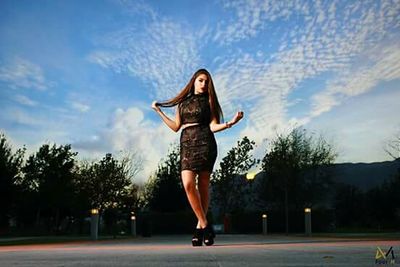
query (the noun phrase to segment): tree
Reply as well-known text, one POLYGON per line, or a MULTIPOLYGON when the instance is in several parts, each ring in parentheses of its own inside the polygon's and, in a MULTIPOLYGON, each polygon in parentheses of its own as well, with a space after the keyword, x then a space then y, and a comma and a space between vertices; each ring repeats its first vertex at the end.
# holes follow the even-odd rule
POLYGON ((367 198, 369 209, 370 217, 377 221, 381 227, 381 222, 384 224, 400 225, 398 223, 400 220, 400 186, 400 131, 398 131, 386 145, 384 149, 389 156, 392 157, 397 164, 398 167, 396 175, 386 180, 382 185, 367 192, 368 197, 367 198))
POLYGON ((165 160, 162 160, 158 167, 157 171, 153 177, 152 175, 146 185, 145 194, 146 204, 148 208, 154 211, 171 212, 181 210, 188 206, 185 193, 180 176, 180 162, 179 147, 175 144, 168 154, 165 160))
POLYGON ((12 217, 13 209, 15 207, 16 201, 15 196, 18 195, 18 188, 16 182, 20 179, 21 175, 21 168, 25 152, 25 148, 19 149, 13 154, 11 147, 8 143, 6 137, 3 133, 0 133, 0 229, 8 226, 9 219, 12 217))
POLYGON ((143 170, 143 159, 138 153, 134 152, 127 152, 122 156, 121 163, 121 167, 126 177, 132 182, 126 189, 119 204, 121 208, 125 209, 131 212, 137 209, 140 201, 139 196, 139 189, 140 189, 138 185, 134 183, 134 179, 141 170, 143 170))
POLYGON ((58 147, 54 144, 53 146, 46 144, 40 147, 37 153, 29 157, 23 169, 25 176, 21 182, 29 191, 33 192, 38 202, 37 213, 37 223, 40 223, 40 218, 44 215, 49 220, 49 224, 54 229, 58 229, 61 217, 70 213, 74 195, 73 181, 74 177, 75 157, 77 153, 71 151, 71 145, 62 145, 58 147))
POLYGON ((121 214, 127 218, 129 214, 137 208, 139 200, 138 191, 138 186, 133 182, 134 178, 142 168, 142 159, 135 153, 124 153, 120 160, 114 159, 110 153, 97 162, 93 161, 82 160, 78 166, 74 182, 75 188, 75 215, 81 219, 88 215, 88 211, 93 208, 99 209, 101 215, 105 221, 106 225, 111 226, 112 232, 115 235, 115 225, 121 214))
POLYGON ((272 201, 279 203, 283 203, 285 210, 286 233, 288 234, 289 230, 289 206, 290 202, 294 204, 296 209, 302 208, 306 206, 310 207, 314 204, 322 199, 327 194, 321 194, 321 189, 327 189, 330 183, 329 177, 322 167, 332 164, 336 156, 332 146, 326 142, 321 135, 316 141, 312 136, 308 136, 305 129, 299 128, 295 128, 288 136, 278 135, 276 139, 272 141, 270 151, 266 154, 262 160, 262 168, 266 173, 267 177, 261 197, 267 202, 272 201), (291 200, 289 199, 290 194, 291 200))
MULTIPOLYGON (((334 201, 335 213, 335 221, 336 227, 359 227, 362 223, 366 224, 366 212, 372 212, 368 210, 371 208, 366 205, 366 200, 365 193, 355 186, 341 183, 336 185, 334 201)), ((370 195, 375 194, 380 192, 373 192, 371 191, 370 195)))
POLYGON ((384 149, 388 155, 392 157, 394 159, 399 159, 400 157, 400 130, 390 141, 389 140, 384 148, 384 149))
POLYGON ((255 142, 250 140, 245 136, 242 140, 238 141, 236 147, 233 147, 222 160, 220 164, 220 168, 213 173, 211 181, 212 187, 212 203, 216 204, 220 208, 221 214, 238 210, 243 206, 246 185, 246 181, 244 175, 251 167, 257 163, 257 160, 253 158, 251 152, 255 146, 255 142))
POLYGON ((123 199, 128 195, 130 191, 129 187, 132 186, 131 176, 127 171, 127 169, 123 162, 120 162, 113 158, 111 154, 108 154, 98 162, 88 163, 90 162, 83 162, 79 168, 78 174, 75 183, 78 190, 77 194, 85 196, 91 208, 96 208, 102 211, 110 207, 115 207, 123 199))

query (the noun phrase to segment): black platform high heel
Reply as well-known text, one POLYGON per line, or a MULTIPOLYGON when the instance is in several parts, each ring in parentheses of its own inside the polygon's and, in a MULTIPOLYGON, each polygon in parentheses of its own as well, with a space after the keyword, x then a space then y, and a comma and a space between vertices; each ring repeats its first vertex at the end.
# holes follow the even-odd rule
POLYGON ((210 246, 214 244, 214 240, 215 236, 216 236, 214 231, 212 225, 208 224, 204 229, 204 242, 206 246, 210 246))
POLYGON ((203 229, 195 229, 194 236, 193 234, 192 241, 192 245, 195 246, 202 246, 203 241, 203 237, 204 233, 203 229))

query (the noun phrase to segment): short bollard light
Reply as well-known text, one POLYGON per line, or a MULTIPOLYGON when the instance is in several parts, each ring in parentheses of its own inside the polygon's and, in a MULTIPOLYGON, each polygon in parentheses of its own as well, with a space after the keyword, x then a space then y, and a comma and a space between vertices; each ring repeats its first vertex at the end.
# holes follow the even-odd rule
POLYGON ((266 235, 267 233, 267 214, 263 214, 262 217, 263 233, 263 235, 266 235))
POLYGON ((136 217, 132 211, 131 222, 131 232, 132 236, 136 237, 136 217))
POLYGON ((305 208, 304 213, 305 211, 305 233, 307 236, 311 236, 312 232, 311 227, 311 208, 305 208))
POLYGON ((94 208, 95 209, 91 209, 91 236, 92 240, 97 240, 98 238, 98 226, 99 214, 99 210, 94 208))
POLYGON ((94 214, 98 214, 98 209, 91 209, 91 214, 94 215, 94 214))

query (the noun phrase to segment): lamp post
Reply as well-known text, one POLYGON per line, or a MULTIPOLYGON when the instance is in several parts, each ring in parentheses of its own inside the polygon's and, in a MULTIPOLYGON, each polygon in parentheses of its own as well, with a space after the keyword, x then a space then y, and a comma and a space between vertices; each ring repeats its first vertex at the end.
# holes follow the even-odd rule
POLYGON ((263 214, 262 217, 263 233, 263 235, 266 235, 267 233, 267 214, 263 214))
POLYGON ((304 213, 305 211, 305 233, 307 236, 311 236, 312 233, 311 228, 311 208, 305 208, 304 213))
POLYGON ((131 217, 131 232, 132 236, 136 237, 136 217, 134 212, 132 212, 131 217))
POLYGON ((98 238, 98 226, 99 214, 99 210, 95 208, 91 209, 91 236, 92 240, 97 240, 98 238))

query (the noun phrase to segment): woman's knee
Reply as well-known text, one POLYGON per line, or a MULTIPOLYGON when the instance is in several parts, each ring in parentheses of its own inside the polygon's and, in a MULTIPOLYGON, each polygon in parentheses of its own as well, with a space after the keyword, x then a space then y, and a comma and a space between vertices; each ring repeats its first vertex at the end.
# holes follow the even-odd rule
POLYGON ((205 189, 203 188, 208 188, 210 180, 210 173, 208 172, 201 172, 199 175, 199 179, 198 184, 199 182, 199 188, 205 189))
POLYGON ((196 186, 194 182, 191 181, 187 181, 183 183, 184 188, 186 192, 194 192, 196 190, 196 186))
POLYGON ((185 191, 188 192, 194 191, 196 189, 195 178, 195 177, 194 173, 186 171, 187 172, 183 171, 185 172, 182 172, 182 181, 185 191))

